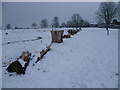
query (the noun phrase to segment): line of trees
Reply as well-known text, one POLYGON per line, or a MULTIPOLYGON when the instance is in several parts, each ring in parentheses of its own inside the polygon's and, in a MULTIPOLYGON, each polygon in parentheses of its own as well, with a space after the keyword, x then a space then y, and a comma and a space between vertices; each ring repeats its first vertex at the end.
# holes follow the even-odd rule
POLYGON ((71 20, 69 21, 67 21, 66 26, 67 27, 76 27, 74 28, 81 27, 89 27, 90 25, 91 24, 87 21, 83 20, 81 16, 79 15, 81 14, 76 13, 71 16, 71 20))
MULTIPOLYGON (((76 13, 72 15, 69 21, 65 22, 67 23, 64 22, 60 24, 59 22, 59 18, 56 16, 54 17, 51 25, 52 28, 58 28, 61 27, 59 28, 68 27, 77 27, 75 28, 80 27, 89 27, 90 25, 90 23, 82 19, 83 18, 79 15, 81 14, 76 13)), ((48 21, 46 19, 42 19, 44 20, 41 20, 40 27, 43 28, 48 28, 48 21)), ((36 29, 38 27, 37 23, 33 22, 35 23, 32 23, 32 28, 36 29)))
MULTIPOLYGON (((108 31, 109 26, 114 18, 117 17, 118 11, 120 11, 120 9, 118 7, 118 3, 116 2, 101 2, 101 3, 98 10, 97 10, 96 14, 98 22, 99 23, 96 23, 100 25, 101 23, 104 24, 107 31, 107 35, 109 35, 109 29, 108 31)), ((83 20, 83 18, 79 15, 81 14, 76 13, 72 15, 69 21, 65 22, 64 22, 60 24, 59 19, 57 16, 54 17, 51 25, 52 28, 57 28, 68 27, 66 28, 71 27, 76 27, 74 28, 83 27, 89 27, 90 25, 91 24, 87 21, 83 20)), ((49 24, 48 26, 48 22, 47 19, 42 19, 39 25, 37 23, 33 22, 31 25, 32 28, 35 29, 36 29, 40 26, 42 28, 48 28, 49 24)), ((11 29, 11 25, 9 24, 7 24, 6 27, 6 29, 11 29)), ((17 30, 17 27, 16 28, 17 30)))
MULTIPOLYGON (((77 27, 75 28, 80 27, 85 27, 90 26, 89 22, 83 20, 81 16, 79 15, 81 14, 75 13, 77 14, 73 14, 70 19, 70 21, 65 22, 67 23, 64 22, 60 24, 59 22, 59 18, 56 16, 54 17, 51 25, 52 28, 57 28, 61 27, 59 28, 66 27, 77 27)), ((40 27, 43 28, 48 28, 48 23, 47 19, 43 19, 42 21, 41 19, 40 27)), ((35 23, 32 23, 32 28, 36 29, 38 27, 37 23, 33 22, 35 23)))
MULTIPOLYGON (((80 27, 86 27, 90 25, 89 22, 83 20, 81 16, 79 15, 81 14, 76 13, 72 15, 69 21, 65 22, 64 22, 60 24, 59 19, 57 16, 54 17, 51 25, 52 28, 58 28, 61 27, 59 28, 66 27, 77 27, 75 28, 80 27)), ((41 24, 38 24, 35 22, 32 23, 31 26, 32 29, 37 29, 38 27, 43 28, 48 28, 49 27, 47 19, 42 19, 40 23, 41 24)), ((7 24, 6 27, 6 29, 11 29, 12 28, 10 24, 7 24)), ((15 29, 20 29, 22 28, 15 27, 15 29)))

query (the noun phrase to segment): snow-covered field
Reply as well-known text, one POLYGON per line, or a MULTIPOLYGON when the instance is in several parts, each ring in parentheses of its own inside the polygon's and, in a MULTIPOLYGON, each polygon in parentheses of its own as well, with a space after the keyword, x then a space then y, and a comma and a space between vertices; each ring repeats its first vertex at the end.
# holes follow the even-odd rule
POLYGON ((81 32, 80 32, 68 39, 64 39, 64 42, 60 44, 52 44, 51 50, 46 54, 44 58, 33 66, 33 64, 36 60, 39 55, 39 52, 51 43, 51 34, 49 30, 18 30, 2 31, 2 37, 3 41, 2 50, 2 66, 3 64, 2 71, 2 87, 5 88, 118 88, 118 74, 118 61, 118 30, 114 29, 110 29, 110 34, 108 37, 106 34, 106 30, 101 28, 83 28, 81 32), (28 51, 32 53, 32 55, 35 55, 31 61, 29 66, 28 67, 25 75, 18 75, 14 73, 13 74, 12 76, 9 76, 10 73, 7 72, 6 69, 9 63, 16 60, 16 58, 24 51, 28 51), (42 37, 42 39, 40 39, 32 41, 34 39, 39 38, 37 37, 42 37), (24 42, 23 43, 24 40, 28 40, 24 42), (5 34, 8 33, 8 35, 5 34), (9 44, 7 43, 10 42, 9 44))
MULTIPOLYGON (((0 63, 0 67, 2 67, 2 31, 0 31, 0 61, 1 59, 0 63)), ((0 68, 0 89, 2 89, 2 68, 0 68)))

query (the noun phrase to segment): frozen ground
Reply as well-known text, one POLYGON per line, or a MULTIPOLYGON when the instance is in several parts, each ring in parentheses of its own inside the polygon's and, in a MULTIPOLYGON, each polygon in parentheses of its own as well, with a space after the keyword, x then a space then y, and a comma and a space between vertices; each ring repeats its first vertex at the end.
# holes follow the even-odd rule
POLYGON ((106 35, 106 31, 103 29, 99 28, 84 28, 82 31, 73 36, 69 39, 64 39, 64 42, 60 44, 53 44, 51 50, 45 56, 42 61, 41 61, 34 65, 36 66, 32 66, 36 59, 39 55, 39 51, 46 47, 50 43, 51 39, 51 35, 49 31, 31 30, 19 31, 21 30, 14 31, 3 31, 3 56, 2 61, 3 65, 2 70, 3 71, 2 76, 3 74, 2 80, 3 88, 117 88, 118 86, 118 75, 118 30, 112 29, 110 31, 110 35, 108 36, 106 35), (28 67, 25 75, 17 75, 13 72, 13 76, 9 76, 9 73, 5 70, 8 64, 16 59, 24 50, 27 50, 31 52, 35 56, 31 61, 29 66, 28 67), (38 36, 43 38, 42 39, 34 41, 20 42, 16 43, 6 44, 4 46, 4 43, 11 41, 11 42, 15 41, 30 40, 37 38, 38 36), (8 36, 4 33, 8 32, 8 36))

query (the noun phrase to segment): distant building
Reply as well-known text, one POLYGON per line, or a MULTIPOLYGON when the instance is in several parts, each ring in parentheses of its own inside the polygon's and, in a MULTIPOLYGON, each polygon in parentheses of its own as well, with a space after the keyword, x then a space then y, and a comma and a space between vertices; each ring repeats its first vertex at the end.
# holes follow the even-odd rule
POLYGON ((116 19, 113 19, 112 24, 119 25, 120 25, 120 20, 116 19))
POLYGON ((90 26, 93 27, 97 27, 97 23, 91 23, 90 26))
POLYGON ((115 18, 111 21, 113 22, 110 24, 110 28, 115 28, 120 29, 120 20, 117 19, 119 18, 115 18))

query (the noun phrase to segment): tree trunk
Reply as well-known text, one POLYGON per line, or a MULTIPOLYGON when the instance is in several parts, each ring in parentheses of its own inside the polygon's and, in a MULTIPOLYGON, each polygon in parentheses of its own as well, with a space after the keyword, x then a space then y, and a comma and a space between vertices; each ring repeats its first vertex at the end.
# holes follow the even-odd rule
POLYGON ((34 63, 36 63, 42 59, 45 54, 47 54, 48 50, 49 52, 52 45, 51 43, 50 45, 45 48, 47 49, 43 49, 40 53, 40 57, 38 57, 36 62, 34 63))
POLYGON ((109 35, 109 30, 107 30, 107 35, 109 35))
POLYGON ((106 23, 106 25, 107 35, 109 35, 108 25, 110 24, 106 23))
POLYGON ((59 30, 61 31, 51 31, 52 38, 52 42, 55 43, 59 43, 63 42, 63 34, 64 30, 59 30))
POLYGON ((16 72, 18 74, 25 74, 25 72, 28 66, 31 59, 31 53, 27 51, 28 52, 22 52, 22 53, 17 60, 13 62, 8 66, 6 70, 9 72, 16 72))

